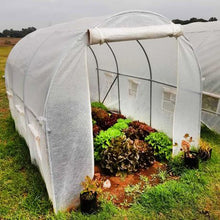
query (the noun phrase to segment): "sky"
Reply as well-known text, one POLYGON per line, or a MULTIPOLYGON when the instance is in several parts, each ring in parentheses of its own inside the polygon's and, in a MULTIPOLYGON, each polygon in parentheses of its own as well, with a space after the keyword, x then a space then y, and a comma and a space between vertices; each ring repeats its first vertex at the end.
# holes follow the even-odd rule
POLYGON ((37 28, 45 27, 79 18, 86 17, 109 15, 122 11, 136 9, 156 12, 165 16, 171 19, 188 19, 192 17, 203 18, 217 17, 220 21, 220 0, 0 0, 0 31, 12 28, 17 30, 24 28, 33 26, 37 28))

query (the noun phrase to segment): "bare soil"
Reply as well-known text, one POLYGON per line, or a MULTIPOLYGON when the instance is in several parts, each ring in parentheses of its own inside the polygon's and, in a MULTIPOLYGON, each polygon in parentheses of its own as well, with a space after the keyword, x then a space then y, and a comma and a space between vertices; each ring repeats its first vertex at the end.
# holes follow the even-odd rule
POLYGON ((16 38, 4 37, 0 37, 0 46, 13 46, 22 38, 16 38))
POLYGON ((113 203, 118 206, 122 208, 128 208, 129 206, 128 204, 132 202, 133 201, 133 197, 126 195, 125 190, 126 187, 130 185, 131 186, 135 185, 141 182, 140 176, 143 176, 148 178, 149 182, 151 185, 155 185, 159 184, 159 180, 156 178, 154 178, 154 174, 156 174, 161 170, 166 170, 166 165, 155 161, 153 165, 147 169, 143 169, 135 173, 129 174, 125 176, 111 176, 104 174, 98 165, 95 166, 95 176, 94 178, 104 182, 108 179, 111 183, 111 187, 109 188, 103 188, 103 192, 107 192, 106 193, 108 199, 112 198, 113 203))

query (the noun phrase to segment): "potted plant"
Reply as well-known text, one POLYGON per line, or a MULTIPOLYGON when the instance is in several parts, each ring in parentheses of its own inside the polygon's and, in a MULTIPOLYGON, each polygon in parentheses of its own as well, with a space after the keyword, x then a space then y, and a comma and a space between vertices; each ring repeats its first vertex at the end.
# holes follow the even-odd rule
POLYGON ((185 134, 184 139, 186 140, 182 140, 181 144, 183 152, 184 152, 184 162, 185 166, 191 169, 198 169, 199 167, 199 159, 198 150, 197 152, 196 148, 191 147, 191 143, 193 142, 192 137, 191 137, 187 134, 185 134))
POLYGON ((101 187, 97 180, 93 180, 88 176, 86 176, 84 182, 82 182, 83 189, 80 194, 80 200, 81 212, 85 213, 90 214, 96 211, 97 211, 98 207, 97 202, 97 196, 101 191, 101 187))
POLYGON ((201 160, 206 161, 211 158, 212 149, 210 145, 206 142, 202 140, 200 140, 199 157, 200 155, 201 160))

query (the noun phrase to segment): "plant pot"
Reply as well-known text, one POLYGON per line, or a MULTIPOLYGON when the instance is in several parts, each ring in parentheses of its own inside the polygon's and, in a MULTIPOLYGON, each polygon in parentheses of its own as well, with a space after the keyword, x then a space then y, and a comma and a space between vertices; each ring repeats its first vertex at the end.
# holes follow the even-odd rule
POLYGON ((206 161, 211 158, 212 149, 208 150, 210 151, 205 151, 201 150, 199 151, 199 155, 201 159, 201 160, 206 161))
POLYGON ((81 212, 84 213, 89 214, 93 213, 98 210, 97 201, 97 193, 93 193, 90 195, 89 195, 90 193, 89 192, 85 192, 85 193, 80 194, 80 200, 81 212))
POLYGON ((198 169, 199 167, 199 157, 197 152, 194 152, 190 151, 189 153, 185 153, 184 156, 184 160, 185 166, 191 169, 198 169))

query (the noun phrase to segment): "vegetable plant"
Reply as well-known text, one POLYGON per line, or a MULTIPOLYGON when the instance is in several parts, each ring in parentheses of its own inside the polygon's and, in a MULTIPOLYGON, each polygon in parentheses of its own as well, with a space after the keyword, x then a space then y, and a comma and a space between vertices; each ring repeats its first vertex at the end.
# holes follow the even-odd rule
POLYGON ((97 193, 97 194, 102 192, 101 188, 100 183, 96 180, 91 179, 89 176, 86 176, 85 178, 85 182, 84 180, 81 184, 83 188, 83 191, 82 189, 81 194, 86 193, 88 193, 87 196, 91 196, 96 193, 97 193))
POLYGON ((111 141, 112 139, 120 136, 124 134, 123 133, 122 130, 127 127, 130 122, 130 120, 128 119, 118 119, 118 121, 114 126, 110 128, 105 131, 100 131, 99 135, 97 135, 94 139, 94 156, 96 161, 100 161, 101 158, 100 155, 103 149, 109 148, 108 147, 111 143, 111 141))
POLYGON ((125 135, 112 139, 111 143, 101 154, 101 166, 108 171, 113 174, 117 174, 125 172, 131 173, 137 171, 138 169, 139 156, 138 151, 135 147, 132 140, 128 139, 127 139, 125 135))
POLYGON ((94 124, 93 127, 93 136, 96 137, 99 133, 101 129, 97 124, 94 124))
POLYGON ((93 102, 92 101, 91 106, 96 108, 100 108, 106 111, 108 111, 108 109, 103 103, 99 102, 93 102))
POLYGON ((118 113, 112 113, 105 110, 101 108, 93 107, 92 108, 92 114, 93 120, 95 120, 98 126, 99 126, 104 130, 106 130, 112 126, 116 123, 118 119, 125 119, 127 118, 123 115, 118 113))
POLYGON ((199 168, 199 163, 198 150, 194 147, 192 146, 192 142, 194 142, 192 138, 192 137, 189 136, 189 134, 185 134, 184 137, 184 138, 181 143, 181 149, 184 153, 184 160, 185 166, 192 169, 199 168))
POLYGON ((200 139, 199 147, 200 145, 199 151, 199 155, 201 159, 205 161, 211 158, 211 156, 212 148, 208 142, 201 140, 200 139))
POLYGON ((172 155, 172 142, 171 140, 165 133, 161 132, 153 132, 155 133, 151 133, 145 138, 145 142, 146 140, 148 144, 150 144, 154 149, 154 155, 156 156, 157 160, 162 161, 166 161, 170 159, 172 155))
POLYGON ((148 125, 142 122, 136 121, 134 121, 129 124, 129 128, 124 131, 127 137, 128 137, 133 140, 136 139, 144 140, 146 136, 153 132, 157 131, 148 125))
POLYGON ((88 176, 87 175, 84 182, 82 182, 83 189, 80 194, 80 200, 81 210, 83 213, 87 213, 90 214, 94 212, 98 209, 97 198, 97 194, 101 193, 101 187, 100 183, 96 180, 93 180, 88 176))
POLYGON ((138 150, 139 158, 138 167, 141 168, 145 168, 149 167, 153 165, 155 159, 154 156, 154 152, 153 147, 150 146, 145 142, 141 140, 136 139, 135 141, 134 139, 134 145, 137 150, 138 150))

